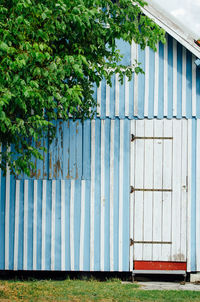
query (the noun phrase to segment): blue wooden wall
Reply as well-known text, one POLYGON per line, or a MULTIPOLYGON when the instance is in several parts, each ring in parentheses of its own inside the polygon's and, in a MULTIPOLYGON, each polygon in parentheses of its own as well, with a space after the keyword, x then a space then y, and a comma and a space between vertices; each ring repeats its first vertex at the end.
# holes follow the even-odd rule
POLYGON ((157 54, 148 48, 144 51, 135 45, 130 46, 119 40, 119 47, 125 55, 124 63, 128 65, 137 57, 146 74, 134 75, 130 83, 126 80, 122 86, 115 75, 112 79, 113 86, 109 88, 103 80, 99 89, 94 87, 94 94, 99 104, 97 115, 93 121, 85 121, 83 125, 80 121, 56 122, 57 132, 55 140, 49 148, 47 140, 44 143, 48 149, 43 161, 36 160, 37 173, 30 178, 21 174, 17 180, 8 172, 6 178, 0 171, 0 269, 21 270, 65 270, 96 271, 129 271, 129 191, 130 119, 156 118, 160 119, 164 118, 191 119, 191 193, 190 224, 189 259, 190 265, 188 270, 196 271, 197 247, 196 204, 197 200, 196 191, 196 172, 198 168, 196 160, 197 120, 200 116, 200 70, 196 69, 194 63, 195 57, 171 37, 167 35, 167 45, 159 44, 157 54))

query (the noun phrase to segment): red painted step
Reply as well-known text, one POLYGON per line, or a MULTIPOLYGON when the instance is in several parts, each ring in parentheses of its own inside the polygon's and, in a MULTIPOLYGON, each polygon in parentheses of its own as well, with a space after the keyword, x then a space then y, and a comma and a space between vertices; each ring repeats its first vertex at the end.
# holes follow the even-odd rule
POLYGON ((159 261, 134 261, 134 270, 185 270, 186 272, 187 264, 186 262, 177 262, 159 261))

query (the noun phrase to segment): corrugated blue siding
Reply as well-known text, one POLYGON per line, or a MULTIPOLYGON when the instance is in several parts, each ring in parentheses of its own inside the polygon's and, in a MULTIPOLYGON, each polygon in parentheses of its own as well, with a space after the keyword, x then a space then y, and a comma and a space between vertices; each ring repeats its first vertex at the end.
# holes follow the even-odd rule
POLYGON ((138 46, 133 44, 131 47, 128 43, 120 44, 120 50, 125 54, 124 63, 128 65, 136 59, 140 62, 145 74, 134 75, 130 83, 125 79, 123 86, 117 81, 117 76, 113 76, 112 82, 113 84, 111 88, 107 87, 105 81, 102 81, 101 86, 95 89, 94 94, 99 104, 98 112, 98 116, 103 119, 107 117, 114 118, 118 117, 122 119, 126 117, 131 119, 137 117, 141 119, 145 117, 162 119, 164 117, 170 118, 174 117, 178 118, 187 117, 185 118, 200 117, 200 108, 199 110, 200 94, 199 83, 200 79, 199 75, 200 71, 196 67, 194 62, 197 58, 193 55, 174 39, 170 36, 166 34, 167 42, 164 46, 161 42, 157 47, 158 51, 156 53, 151 49, 147 47, 144 51, 138 46))
MULTIPOLYGON (((84 135, 83 142, 87 166, 84 167, 88 178, 59 180, 16 180, 8 173, 6 177, 1 174, 0 186, 1 190, 0 207, 1 211, 0 228, 0 269, 31 270, 60 270, 129 271, 129 160, 130 120, 112 120, 108 119, 88 121, 82 127, 88 131, 88 135, 84 135), (94 134, 90 141, 91 130, 94 134), (91 150, 95 151, 91 158, 91 150), (94 199, 91 198, 93 189, 94 199), (104 190, 101 189, 104 182, 104 190), (9 254, 7 258, 5 251, 9 254), (113 160, 111 161, 111 152, 113 160)), ((68 126, 63 132, 64 138, 68 130, 68 126)), ((79 146, 77 145, 73 152, 78 152, 79 146)))
MULTIPOLYGON (((109 88, 104 79, 99 88, 94 88, 94 96, 99 104, 97 109, 98 113, 96 118, 105 119, 109 118, 114 119, 137 118, 141 119, 145 117, 150 119, 155 118, 161 119, 165 117, 170 119, 174 117, 178 119, 185 118, 200 117, 200 71, 194 63, 195 57, 181 45, 174 40, 171 36, 167 35, 167 44, 158 44, 158 52, 156 53, 148 47, 144 50, 133 44, 132 46, 122 41, 118 41, 118 45, 124 56, 123 63, 128 65, 137 58, 146 74, 134 75, 130 83, 126 78, 122 86, 118 81, 117 76, 113 76, 112 81, 113 85, 109 88)), ((87 121, 83 124, 78 120, 74 122, 70 120, 64 123, 60 121, 56 121, 56 137, 49 147, 47 139, 37 143, 45 145, 49 153, 43 153, 44 158, 43 161, 35 160, 35 165, 37 169, 37 173, 32 175, 31 179, 90 179, 90 170, 88 169, 90 161, 90 122, 87 121)), ((18 179, 26 179, 27 175, 21 175, 18 179)))
POLYGON ((17 178, 19 179, 74 179, 78 180, 85 179, 90 179, 90 171, 89 167, 90 159, 90 141, 91 137, 90 130, 90 121, 85 121, 83 125, 78 119, 75 123, 72 119, 67 122, 58 121, 54 123, 56 127, 56 136, 51 145, 49 147, 47 139, 38 142, 37 144, 40 144, 46 147, 48 151, 47 153, 43 152, 43 161, 39 160, 34 160, 36 169, 36 173, 32 173, 31 177, 27 177, 27 175, 21 175, 17 178))
POLYGON ((41 143, 47 147, 48 153, 44 155, 44 160, 34 162, 38 172, 30 178, 22 175, 16 180, 8 172, 6 178, 0 171, 0 269, 31 270, 121 271, 129 271, 129 217, 130 127, 130 119, 157 118, 189 118, 191 123, 191 130, 188 140, 190 147, 189 159, 188 234, 188 270, 194 271, 200 268, 199 228, 200 218, 198 193, 200 184, 198 161, 200 145, 197 151, 197 142, 200 129, 197 126, 200 115, 200 72, 194 64, 195 57, 171 37, 167 35, 167 45, 159 44, 157 54, 148 48, 144 51, 135 45, 130 46, 122 41, 118 41, 118 45, 125 55, 123 63, 128 65, 137 57, 146 74, 134 75, 130 83, 126 80, 122 86, 118 81, 117 76, 113 76, 111 89, 103 80, 99 89, 93 90, 99 104, 98 111, 99 115, 92 121, 87 120, 83 124, 79 121, 56 122, 56 138, 49 147, 47 140, 41 143))
MULTIPOLYGON (((85 179, 47 180, 15 180, 13 176, 4 177, 1 172, 0 185, 0 243, 0 269, 31 270, 65 270, 96 271, 129 271, 129 210, 130 132, 130 125, 131 121, 127 118, 123 120, 118 119, 112 120, 111 119, 87 121, 87 126, 90 131, 89 139, 85 135, 82 143, 89 154, 87 170, 89 177, 85 179), (84 139, 89 141, 85 145, 84 139)), ((199 214, 196 203, 200 201, 196 194, 200 179, 195 176, 198 170, 197 162, 197 139, 200 129, 197 130, 197 119, 192 119, 189 128, 189 170, 188 174, 189 182, 188 209, 189 213, 188 236, 188 270, 195 271, 199 262, 198 248, 199 238, 196 233, 199 214)))

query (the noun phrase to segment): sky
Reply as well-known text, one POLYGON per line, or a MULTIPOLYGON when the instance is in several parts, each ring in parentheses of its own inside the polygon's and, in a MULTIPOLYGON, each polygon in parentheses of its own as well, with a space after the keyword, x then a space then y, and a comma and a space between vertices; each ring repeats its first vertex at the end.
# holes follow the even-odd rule
POLYGON ((180 25, 181 23, 191 31, 196 39, 200 38, 200 0, 152 0, 152 2, 159 4, 160 7, 164 10, 173 15, 179 21, 180 25))

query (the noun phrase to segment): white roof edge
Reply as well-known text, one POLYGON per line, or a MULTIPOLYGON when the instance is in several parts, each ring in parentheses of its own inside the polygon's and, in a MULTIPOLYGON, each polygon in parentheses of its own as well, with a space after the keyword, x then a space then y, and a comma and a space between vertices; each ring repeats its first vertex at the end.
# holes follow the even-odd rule
POLYGON ((200 46, 196 45, 194 41, 195 39, 192 37, 190 32, 185 32, 181 26, 181 25, 174 22, 173 17, 172 18, 163 12, 155 8, 155 4, 154 7, 148 0, 148 6, 141 8, 144 14, 150 18, 157 24, 162 28, 169 34, 184 46, 197 57, 200 58, 200 46))

